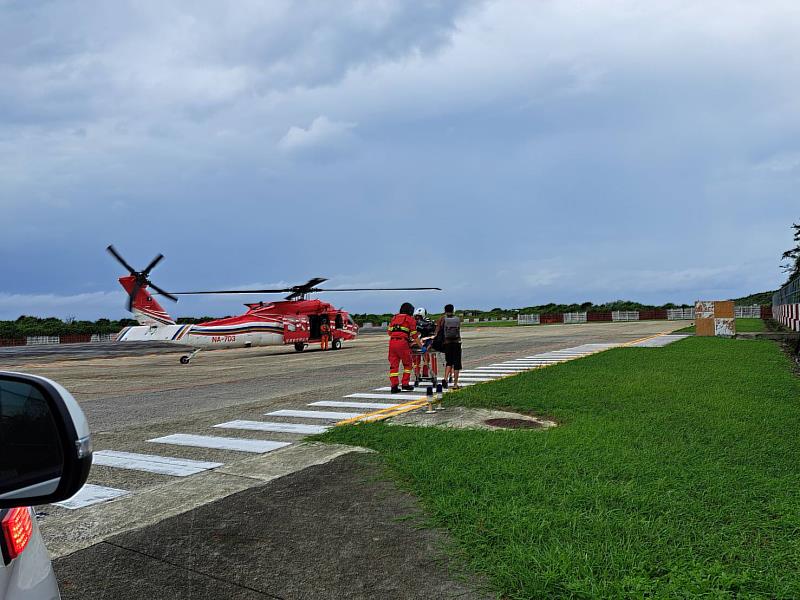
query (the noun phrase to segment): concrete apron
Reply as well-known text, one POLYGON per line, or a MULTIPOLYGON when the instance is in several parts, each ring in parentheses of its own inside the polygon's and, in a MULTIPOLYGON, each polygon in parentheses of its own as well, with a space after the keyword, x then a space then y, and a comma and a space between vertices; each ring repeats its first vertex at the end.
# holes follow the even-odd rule
POLYGON ((53 559, 70 554, 98 543, 118 534, 143 528, 231 495, 313 466, 327 463, 338 457, 352 452, 371 453, 369 449, 342 445, 308 442, 295 444, 266 454, 243 460, 187 478, 182 478, 103 504, 99 504, 50 520, 46 517, 40 521, 39 525, 48 542, 48 548, 53 559))

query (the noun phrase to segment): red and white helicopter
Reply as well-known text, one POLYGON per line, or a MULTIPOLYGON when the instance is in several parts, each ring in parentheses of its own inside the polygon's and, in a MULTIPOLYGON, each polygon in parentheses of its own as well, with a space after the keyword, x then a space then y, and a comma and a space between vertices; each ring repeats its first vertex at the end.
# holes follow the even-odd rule
POLYGON ((324 320, 329 324, 331 349, 340 349, 344 341, 355 339, 359 329, 347 312, 323 301, 307 299, 308 294, 319 292, 368 291, 402 291, 441 290, 435 287, 395 288, 352 288, 324 289, 316 287, 327 279, 315 277, 304 284, 280 289, 167 292, 152 283, 149 278, 150 271, 164 258, 162 254, 157 255, 143 271, 137 271, 126 262, 111 244, 107 249, 130 273, 118 280, 129 296, 127 307, 141 325, 125 327, 117 336, 116 342, 143 341, 158 341, 191 347, 193 351, 180 357, 181 364, 186 364, 203 349, 291 345, 301 353, 310 343, 321 343, 321 326, 324 320), (283 301, 247 303, 248 311, 241 315, 188 325, 177 324, 153 297, 148 288, 176 303, 179 295, 220 294, 290 293, 283 301))

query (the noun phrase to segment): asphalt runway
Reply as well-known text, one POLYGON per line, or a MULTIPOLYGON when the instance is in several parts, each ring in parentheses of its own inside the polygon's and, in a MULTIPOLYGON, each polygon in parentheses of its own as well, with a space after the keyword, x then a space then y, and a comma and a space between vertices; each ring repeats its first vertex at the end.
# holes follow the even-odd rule
MULTIPOLYGON (((130 529, 142 527, 248 488, 246 469, 236 466, 269 454, 253 454, 251 446, 282 446, 274 456, 295 448, 304 435, 291 430, 300 426, 330 427, 336 419, 264 415, 282 410, 323 410, 345 415, 365 410, 308 406, 314 402, 340 402, 352 393, 372 392, 387 384, 386 335, 366 335, 336 351, 310 349, 298 354, 292 347, 251 348, 201 352, 188 366, 178 363, 184 348, 119 344, 101 344, 14 349, 0 354, 0 370, 15 370, 43 375, 58 381, 73 393, 87 415, 93 435, 95 453, 107 453, 106 464, 93 466, 89 481, 97 495, 120 493, 119 499, 71 509, 60 506, 40 507, 42 531, 54 556, 64 555, 130 529), (224 465, 223 470, 200 466, 198 474, 178 478, 170 469, 193 469, 196 464, 224 465), (241 422, 272 423, 270 431, 230 428, 241 422), (144 466, 118 468, 130 454, 144 466)), ((622 343, 683 327, 683 322, 649 321, 643 322, 463 329, 464 365, 466 369, 587 343, 622 343)))
POLYGON ((131 342, 120 344, 113 342, 99 342, 97 343, 84 343, 49 345, 14 346, 0 347, 0 367, 7 370, 13 365, 26 363, 34 359, 69 360, 81 360, 89 358, 102 358, 136 356, 164 353, 186 352, 175 345, 158 342, 131 342))

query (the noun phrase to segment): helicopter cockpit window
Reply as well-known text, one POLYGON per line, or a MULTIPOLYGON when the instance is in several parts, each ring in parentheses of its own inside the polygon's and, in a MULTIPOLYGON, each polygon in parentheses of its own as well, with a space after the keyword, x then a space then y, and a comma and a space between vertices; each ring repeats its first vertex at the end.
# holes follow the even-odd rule
POLYGON ((343 327, 343 319, 341 314, 337 314, 335 318, 335 328, 338 329, 342 329, 343 327))
POLYGON ((348 323, 351 325, 355 325, 354 321, 350 315, 348 315, 347 318, 348 323))

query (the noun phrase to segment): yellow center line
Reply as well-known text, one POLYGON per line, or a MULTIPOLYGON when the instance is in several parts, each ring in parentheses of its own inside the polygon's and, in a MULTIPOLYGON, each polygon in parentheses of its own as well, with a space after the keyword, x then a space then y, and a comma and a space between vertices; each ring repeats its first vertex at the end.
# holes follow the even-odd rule
POLYGON ((621 343, 621 347, 631 346, 635 344, 657 338, 661 336, 666 335, 666 332, 662 332, 654 335, 648 336, 641 338, 622 344, 621 343))

